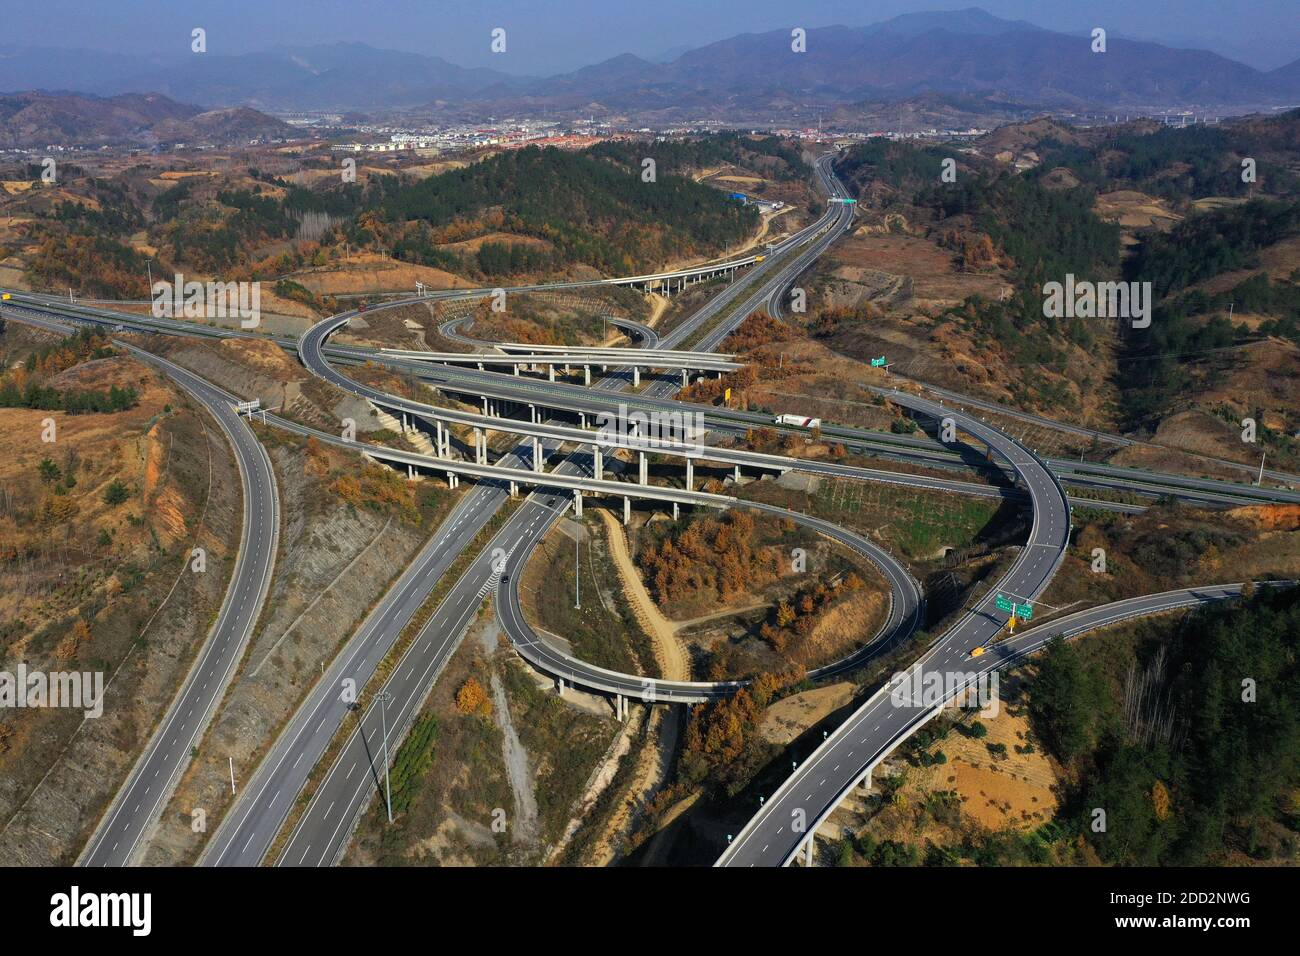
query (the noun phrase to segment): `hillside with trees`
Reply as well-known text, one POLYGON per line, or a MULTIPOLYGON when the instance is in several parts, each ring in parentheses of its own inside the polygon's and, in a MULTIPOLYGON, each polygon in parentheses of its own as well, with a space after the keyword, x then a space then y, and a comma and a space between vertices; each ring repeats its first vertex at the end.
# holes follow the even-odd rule
POLYGON ((1293 799, 1300 777, 1300 724, 1292 706, 1300 692, 1300 591, 1261 589, 1238 606, 1218 606, 1195 613, 1180 623, 1154 621, 1142 627, 1130 663, 1117 667, 1057 640, 1041 656, 1029 687, 1029 709, 1035 732, 1070 772, 1073 783, 1058 819, 1085 838, 1103 862, 1119 865, 1173 866, 1218 864, 1246 860, 1278 862, 1294 859, 1300 847, 1293 799), (1094 807, 1107 812, 1104 833, 1093 829, 1094 807))
MULTIPOLYGON (((422 223, 437 231, 457 224, 466 233, 487 231, 473 226, 490 213, 499 213, 501 229, 550 242, 556 254, 551 262, 525 261, 520 267, 583 263, 608 274, 630 273, 673 260, 718 252, 750 235, 759 221, 755 209, 728 201, 717 191, 678 174, 658 171, 654 182, 643 182, 639 163, 635 171, 605 160, 592 152, 572 153, 550 148, 531 147, 494 156, 482 162, 390 191, 380 207, 385 221, 405 238, 422 223)), ((509 252, 495 250, 487 260, 489 269, 509 252)))
POLYGON ((589 151, 592 156, 610 160, 639 174, 644 158, 654 158, 659 170, 680 175, 728 163, 753 170, 778 181, 791 181, 811 176, 812 171, 795 146, 775 136, 754 137, 732 132, 723 132, 712 136, 689 139, 646 143, 626 141, 609 141, 594 146, 589 151))
POLYGON ((1068 169, 1078 180, 1100 189, 1130 188, 1179 203, 1207 197, 1251 197, 1261 192, 1276 196, 1300 196, 1300 178, 1289 167, 1286 154, 1297 147, 1296 132, 1300 127, 1300 111, 1294 110, 1279 116, 1241 121, 1219 126, 1159 127, 1153 130, 1124 127, 1099 134, 1088 147, 1048 138, 1037 145, 1043 160, 1036 173, 1042 175, 1057 169, 1068 169), (1257 180, 1249 183, 1243 176, 1243 160, 1249 159, 1257 165, 1257 180))
POLYGON ((778 577, 781 572, 781 555, 775 547, 758 542, 755 535, 756 525, 753 515, 742 510, 730 510, 719 518, 696 517, 678 534, 665 536, 640 552, 639 561, 641 571, 653 596, 663 606, 674 607, 687 602, 726 604, 747 593, 755 592, 778 577))
POLYGON ((71 414, 120 412, 135 407, 138 397, 136 388, 130 385, 111 384, 107 389, 59 387, 51 382, 58 374, 86 362, 116 355, 107 337, 90 330, 81 330, 59 342, 29 352, 23 362, 0 371, 0 407, 61 411, 71 414))
MULTIPOLYGON (((962 150, 875 139, 848 149, 836 167, 860 198, 861 228, 832 253, 818 286, 823 298, 804 325, 814 338, 859 360, 886 352, 898 373, 1060 418, 1148 437, 1158 435, 1161 444, 1204 452, 1209 441, 1219 457, 1258 461, 1259 451, 1233 443, 1226 425, 1249 415, 1267 424, 1266 449, 1279 468, 1295 468, 1300 410, 1296 403, 1297 305, 1300 300, 1300 181, 1294 173, 1300 150, 1300 110, 1177 129, 1141 121, 1116 127, 1075 128, 1044 119, 999 129, 962 150), (1075 281, 1152 283, 1152 322, 1136 328, 1125 319, 1047 315, 1045 285, 1075 281), (946 157, 956 159, 955 181, 939 177, 946 157)), ((1140 463, 1139 451, 1118 456, 1126 463, 1140 463)))
POLYGON ((1151 281, 1159 302, 1150 328, 1130 331, 1124 336, 1124 362, 1143 371, 1125 381, 1126 426, 1150 427, 1184 402, 1200 381, 1223 382, 1233 370, 1242 368, 1241 346, 1275 337, 1300 345, 1296 316, 1300 303, 1300 266, 1284 277, 1272 278, 1261 267, 1260 252, 1300 236, 1300 202, 1282 203, 1258 200, 1190 217, 1167 232, 1146 234, 1126 264, 1126 274, 1135 281, 1151 281), (1242 273, 1261 270, 1229 287, 1213 292, 1196 285, 1227 273, 1242 273), (1263 317, 1252 325, 1227 318, 1231 314, 1263 317))

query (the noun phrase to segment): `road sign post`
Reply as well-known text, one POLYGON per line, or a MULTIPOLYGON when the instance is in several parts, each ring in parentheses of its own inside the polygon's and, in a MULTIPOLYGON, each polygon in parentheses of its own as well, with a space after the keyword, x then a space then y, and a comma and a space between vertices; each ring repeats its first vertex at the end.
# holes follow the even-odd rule
POLYGON ((1015 602, 999 592, 995 598, 995 606, 1000 610, 1008 613, 1022 621, 1029 621, 1033 615, 1033 605, 1027 602, 1023 604, 1015 602))

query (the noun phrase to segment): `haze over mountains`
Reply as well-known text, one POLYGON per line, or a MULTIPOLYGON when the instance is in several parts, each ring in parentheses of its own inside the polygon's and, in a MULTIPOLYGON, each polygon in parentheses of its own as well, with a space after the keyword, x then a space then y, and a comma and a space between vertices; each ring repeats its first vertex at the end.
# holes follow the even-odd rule
POLYGON ((242 144, 255 139, 288 138, 302 134, 290 125, 245 106, 228 107, 208 110, 175 101, 159 94, 124 94, 103 98, 79 95, 28 92, 15 94, 0 94, 0 148, 47 146, 104 145, 148 146, 187 143, 222 145, 242 144))
POLYGON ((60 89, 100 95, 150 91, 209 107, 241 104, 268 110, 363 110, 464 106, 491 112, 637 110, 701 107, 779 110, 785 103, 838 105, 868 100, 899 100, 924 94, 985 97, 1049 107, 1226 106, 1283 105, 1300 101, 1300 60, 1267 73, 1207 51, 1178 49, 1111 35, 1105 53, 1092 53, 1088 36, 1059 33, 973 9, 911 14, 863 27, 823 27, 807 31, 807 53, 792 53, 789 30, 740 35, 681 53, 669 62, 653 62, 626 54, 565 74, 544 78, 519 77, 487 69, 464 68, 434 56, 379 50, 357 42, 301 48, 281 47, 235 57, 211 53, 157 59, 98 52, 0 47, 0 90, 60 89))

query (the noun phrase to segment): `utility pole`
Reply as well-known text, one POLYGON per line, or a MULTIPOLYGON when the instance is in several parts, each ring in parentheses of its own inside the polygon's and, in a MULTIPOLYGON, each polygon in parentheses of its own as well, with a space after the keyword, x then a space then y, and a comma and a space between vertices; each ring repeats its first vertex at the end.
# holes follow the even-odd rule
POLYGON ((148 282, 148 286, 150 291, 150 295, 152 295, 152 286, 153 286, 151 274, 151 265, 152 261, 150 258, 147 262, 148 282))
POLYGON ((1257 482, 1257 486, 1262 487, 1262 480, 1264 468, 1264 464, 1266 457, 1266 450, 1263 450, 1261 456, 1261 462, 1257 482))
POLYGON ((391 802, 391 786, 389 768, 389 761, 386 722, 386 702, 391 699, 391 695, 386 691, 381 691, 375 695, 381 706, 381 724, 383 732, 383 747, 385 770, 385 779, 387 814, 389 824, 393 822, 391 802))

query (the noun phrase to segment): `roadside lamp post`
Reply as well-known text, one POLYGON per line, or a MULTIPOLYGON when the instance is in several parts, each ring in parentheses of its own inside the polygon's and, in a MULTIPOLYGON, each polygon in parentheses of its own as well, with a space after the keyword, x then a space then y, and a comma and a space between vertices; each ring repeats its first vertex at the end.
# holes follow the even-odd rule
POLYGON ((575 542, 575 609, 581 609, 580 598, 580 540, 579 536, 583 527, 579 524, 574 536, 575 542))
POLYGON ((386 691, 381 691, 375 695, 381 706, 381 723, 383 735, 383 747, 385 771, 386 802, 388 821, 391 825, 393 819, 391 801, 391 789, 386 722, 386 703, 391 699, 391 695, 386 691))

